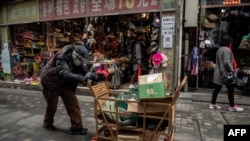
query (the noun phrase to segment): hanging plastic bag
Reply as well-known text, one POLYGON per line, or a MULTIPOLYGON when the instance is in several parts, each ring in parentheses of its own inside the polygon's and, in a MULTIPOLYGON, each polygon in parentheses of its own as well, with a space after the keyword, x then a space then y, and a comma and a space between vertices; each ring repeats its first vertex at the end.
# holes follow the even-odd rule
POLYGON ((138 76, 139 77, 142 73, 141 66, 142 65, 138 64, 138 71, 137 69, 138 73, 137 72, 138 76))

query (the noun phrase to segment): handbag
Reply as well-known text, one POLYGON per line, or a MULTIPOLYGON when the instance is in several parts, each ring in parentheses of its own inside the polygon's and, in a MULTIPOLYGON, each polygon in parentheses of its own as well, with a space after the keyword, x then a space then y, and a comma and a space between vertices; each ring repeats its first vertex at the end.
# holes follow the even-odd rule
POLYGON ((237 78, 234 72, 225 72, 221 77, 222 82, 227 85, 231 84, 235 84, 237 82, 237 78))
MULTIPOLYGON (((220 70, 221 76, 221 80, 223 84, 228 85, 232 84, 236 84, 237 80, 237 76, 236 76, 235 72, 231 71, 227 72, 224 72, 223 75, 221 71, 220 70)), ((220 62, 217 60, 219 58, 216 56, 216 62, 220 62)), ((220 63, 219 65, 219 70, 220 68, 220 63)))

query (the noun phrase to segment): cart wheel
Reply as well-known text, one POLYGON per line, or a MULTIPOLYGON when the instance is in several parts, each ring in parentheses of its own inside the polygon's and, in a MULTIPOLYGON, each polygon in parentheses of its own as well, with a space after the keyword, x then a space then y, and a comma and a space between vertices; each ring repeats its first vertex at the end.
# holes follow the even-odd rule
MULTIPOLYGON (((168 137, 166 137, 165 136, 164 141, 168 141, 168 137)), ((172 140, 174 141, 174 139, 172 140)))
POLYGON ((111 134, 108 128, 107 127, 104 131, 104 135, 107 137, 111 135, 111 134))
POLYGON ((91 139, 91 141, 98 141, 97 138, 98 137, 93 136, 91 139))
MULTIPOLYGON (((104 134, 106 137, 107 137, 111 135, 110 130, 109 132, 108 126, 106 129, 105 127, 104 134)), ((113 133, 114 135, 115 133, 115 129, 112 128, 111 130, 113 133)))

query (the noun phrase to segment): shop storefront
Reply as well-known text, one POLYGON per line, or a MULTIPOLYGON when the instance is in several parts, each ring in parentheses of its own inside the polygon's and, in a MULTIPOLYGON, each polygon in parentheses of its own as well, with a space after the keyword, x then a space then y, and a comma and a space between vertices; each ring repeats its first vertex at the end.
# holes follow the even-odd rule
POLYGON ((219 46, 220 39, 223 35, 228 34, 232 36, 234 40, 234 42, 232 46, 232 50, 238 65, 239 70, 238 77, 240 81, 238 83, 239 88, 245 89, 249 89, 248 73, 249 67, 249 51, 248 41, 250 30, 249 26, 250 22, 250 0, 220 0, 216 1, 206 0, 199 0, 199 11, 196 41, 191 41, 196 43, 195 48, 194 46, 190 47, 190 53, 194 48, 199 50, 197 54, 194 54, 199 62, 198 64, 194 64, 194 68, 198 66, 199 71, 192 73, 189 85, 190 86, 198 88, 213 88, 213 73, 214 67, 216 60, 215 54, 219 46))
MULTIPOLYGON (((96 67, 103 64, 110 66, 114 65, 114 60, 118 63, 125 76, 130 76, 130 62, 131 52, 127 35, 128 29, 132 27, 145 39, 145 58, 150 61, 152 47, 158 46, 158 50, 162 52, 168 59, 167 63, 168 67, 163 68, 164 75, 168 83, 168 90, 171 91, 178 83, 179 73, 174 74, 174 72, 180 72, 180 66, 174 64, 178 63, 180 55, 178 35, 181 31, 176 31, 177 25, 179 25, 179 18, 175 18, 178 10, 181 10, 176 8, 177 2, 173 0, 168 1, 152 0, 144 0, 136 1, 132 0, 112 1, 78 0, 80 1, 60 0, 33 0, 29 1, 5 2, 1 8, 1 13, 2 17, 0 26, 1 32, 1 44, 2 50, 5 48, 10 52, 9 57, 5 62, 4 66, 6 75, 10 75, 12 80, 22 80, 26 78, 31 79, 39 75, 40 70, 49 58, 64 45, 71 44, 81 44, 86 46, 90 52, 90 56, 89 60, 92 65, 96 67), (151 44, 153 43, 152 36, 157 36, 153 46, 151 44), (10 65, 6 65, 8 61, 10 65), (4 35, 3 31, 7 32, 4 35)), ((129 77, 124 77, 123 83, 129 82, 129 77)))

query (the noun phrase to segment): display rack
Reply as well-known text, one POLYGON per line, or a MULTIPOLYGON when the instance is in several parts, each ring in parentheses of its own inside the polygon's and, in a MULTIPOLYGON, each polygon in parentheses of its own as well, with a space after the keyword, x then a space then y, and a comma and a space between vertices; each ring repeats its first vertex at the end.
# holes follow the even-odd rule
POLYGON ((35 56, 40 54, 42 49, 43 48, 45 44, 43 36, 39 31, 38 28, 40 26, 32 24, 34 25, 26 26, 16 26, 14 29, 14 34, 13 47, 17 49, 18 53, 24 56, 25 57, 34 59, 35 56))
POLYGON ((139 101, 119 100, 112 95, 110 91, 109 86, 107 82, 100 82, 96 85, 91 85, 91 82, 88 82, 88 85, 94 97, 95 101, 94 107, 94 111, 96 123, 96 137, 98 141, 105 140, 109 140, 114 141, 121 140, 142 141, 158 141, 159 138, 163 136, 167 141, 174 141, 174 132, 175 112, 176 102, 179 96, 179 93, 183 87, 187 80, 187 76, 185 76, 176 90, 173 95, 167 97, 160 100, 144 101, 139 101), (137 117, 141 121, 141 125, 136 127, 126 126, 120 124, 119 119, 122 115, 129 116, 137 117), (122 101, 131 105, 137 105, 134 107, 134 111, 126 110, 128 111, 120 111, 118 106, 122 101), (106 101, 114 102, 115 106, 114 110, 107 110, 103 109, 103 106, 106 101), (147 123, 149 119, 157 120, 157 124, 154 128, 148 129, 147 123), (110 114, 116 120, 110 121, 107 114, 110 114), (153 107, 159 107, 157 108, 152 108, 153 107))

